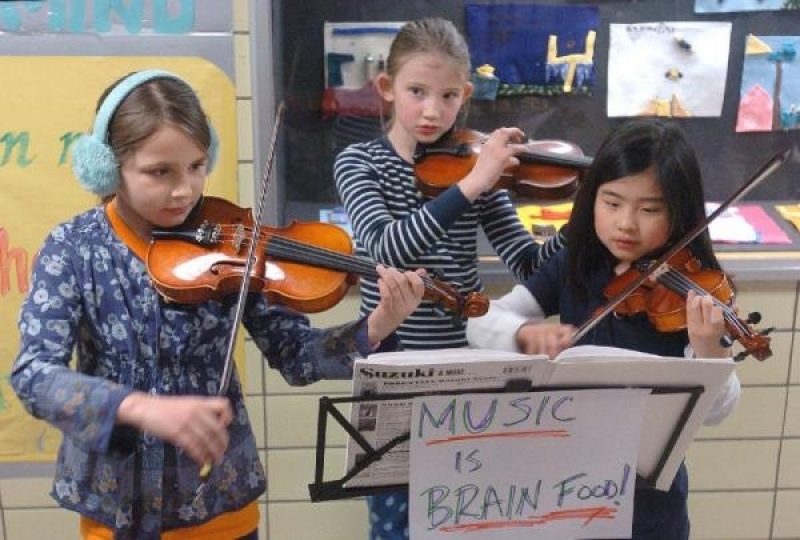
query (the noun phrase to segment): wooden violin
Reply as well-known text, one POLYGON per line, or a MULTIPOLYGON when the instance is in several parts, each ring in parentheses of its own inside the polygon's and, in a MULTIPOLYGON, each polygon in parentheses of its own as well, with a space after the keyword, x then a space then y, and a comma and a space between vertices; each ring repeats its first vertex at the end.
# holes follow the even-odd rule
MULTIPOLYGON (((712 296, 716 307, 722 311, 727 332, 746 349, 735 356, 736 361, 742 360, 749 354, 761 362, 771 357, 770 338, 766 337, 772 328, 756 333, 750 325, 760 322, 761 316, 756 312, 749 315, 747 320, 740 319, 731 307, 735 294, 725 273, 717 270, 702 269, 699 261, 686 247, 678 252, 652 274, 652 280, 646 280, 615 307, 614 312, 619 315, 627 315, 644 312, 659 332, 673 332, 687 328, 686 301, 688 291, 692 290, 700 294, 712 296)), ((614 298, 639 276, 648 270, 653 261, 641 260, 616 277, 603 289, 606 298, 614 298)))
MULTIPOLYGON (((247 254, 252 237, 257 244, 254 263, 249 276, 248 291, 262 291, 273 301, 306 313, 314 313, 326 310, 338 303, 358 276, 377 276, 375 261, 352 254, 352 242, 347 232, 335 225, 316 222, 295 222, 284 228, 261 227, 253 234, 253 221, 251 211, 217 197, 204 197, 185 225, 175 229, 153 231, 146 262, 154 286, 165 298, 180 303, 195 303, 224 297, 238 290, 242 283, 247 254)), ((464 299, 453 286, 428 276, 423 276, 426 298, 438 301, 447 309, 467 317, 481 316, 488 310, 489 300, 479 293, 471 292, 464 299)))
MULTIPOLYGON (((557 200, 570 198, 577 190, 581 174, 592 164, 592 158, 585 156, 579 147, 569 142, 558 140, 536 140, 525 143, 526 150, 516 155, 519 165, 505 169, 495 185, 495 189, 508 189, 518 195, 543 200, 557 200)), ((466 129, 457 131, 433 145, 420 145, 414 157, 414 169, 420 189, 425 195, 435 196, 458 182, 470 172, 477 161, 481 147, 488 135, 475 131, 466 129)))

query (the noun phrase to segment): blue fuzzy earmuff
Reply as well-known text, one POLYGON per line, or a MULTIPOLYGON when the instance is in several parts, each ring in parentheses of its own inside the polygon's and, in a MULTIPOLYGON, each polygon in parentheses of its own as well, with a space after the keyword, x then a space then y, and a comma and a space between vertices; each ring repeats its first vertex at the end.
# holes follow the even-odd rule
MULTIPOLYGON (((103 101, 97 112, 92 133, 81 135, 72 146, 72 168, 82 186, 89 191, 100 196, 110 195, 116 190, 120 182, 119 165, 112 149, 107 142, 109 124, 114 113, 127 96, 139 86, 154 79, 167 78, 184 81, 179 77, 167 71, 155 70, 145 70, 131 75, 118 83, 103 101)), ((211 172, 215 164, 219 145, 215 131, 209 122, 209 127, 211 138, 208 153, 207 171, 211 172)))

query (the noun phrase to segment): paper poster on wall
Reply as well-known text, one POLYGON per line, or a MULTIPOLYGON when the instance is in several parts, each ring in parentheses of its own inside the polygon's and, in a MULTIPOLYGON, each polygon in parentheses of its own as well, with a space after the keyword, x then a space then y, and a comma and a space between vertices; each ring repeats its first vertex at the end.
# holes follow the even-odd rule
POLYGON ((727 73, 731 27, 729 22, 654 22, 630 24, 611 24, 608 69, 608 117, 652 116, 667 117, 719 117, 722 111, 727 73))
POLYGON ((741 11, 763 11, 786 10, 795 10, 800 9, 800 0, 695 0, 695 13, 702 13, 734 12, 741 11))
POLYGON ((500 83, 496 96, 517 95, 591 94, 594 83, 594 54, 596 33, 598 24, 598 8, 594 6, 567 6, 520 4, 466 4, 467 35, 473 67, 491 66, 500 83))
POLYGON ((745 48, 736 128, 736 132, 756 132, 800 129, 800 61, 797 57, 797 50, 800 46, 800 36, 760 36, 748 35, 745 48))
POLYGON ((236 93, 234 83, 214 64, 199 57, 113 56, 0 56, 0 85, 4 90, 0 97, 0 184, 3 194, 0 198, 0 283, 0 325, 4 329, 0 351, 0 462, 53 461, 61 434, 43 422, 35 420, 24 410, 10 386, 9 374, 18 349, 17 318, 22 300, 30 287, 30 272, 36 252, 48 232, 57 224, 97 204, 99 199, 82 189, 72 173, 69 148, 78 135, 89 130, 93 122, 97 99, 105 88, 119 78, 134 71, 156 68, 170 71, 186 79, 197 91, 221 142, 218 162, 207 183, 207 193, 235 201, 237 197, 236 93))

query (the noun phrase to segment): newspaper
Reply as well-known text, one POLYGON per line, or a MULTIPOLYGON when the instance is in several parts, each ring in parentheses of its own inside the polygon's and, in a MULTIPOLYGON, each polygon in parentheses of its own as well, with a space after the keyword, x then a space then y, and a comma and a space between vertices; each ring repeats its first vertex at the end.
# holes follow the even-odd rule
MULTIPOLYGON (((538 380, 549 369, 547 357, 536 357, 515 353, 476 349, 447 349, 375 354, 366 359, 358 359, 354 364, 353 396, 381 396, 406 393, 438 393, 460 390, 503 389, 511 379, 538 380)), ((375 449, 408 431, 413 400, 409 399, 353 402, 351 410, 351 423, 375 449)), ((407 440, 397 446, 346 483, 346 487, 379 486, 408 483, 409 446, 407 440)), ((346 466, 350 471, 366 453, 353 438, 348 441, 346 466)))

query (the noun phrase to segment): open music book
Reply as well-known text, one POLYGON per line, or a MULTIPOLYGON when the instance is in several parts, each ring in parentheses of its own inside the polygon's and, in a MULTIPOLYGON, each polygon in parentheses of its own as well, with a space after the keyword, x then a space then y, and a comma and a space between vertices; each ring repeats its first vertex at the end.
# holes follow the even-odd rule
MULTIPOLYGON (((379 353, 354 362, 353 397, 374 396, 381 399, 353 402, 350 423, 376 451, 408 431, 413 395, 444 393, 464 393, 487 391, 504 392, 511 382, 517 391, 558 388, 607 388, 634 387, 651 389, 644 418, 637 467, 638 474, 658 489, 668 489, 689 446, 719 392, 734 369, 732 359, 692 359, 664 357, 609 347, 577 346, 566 350, 552 361, 548 357, 479 349, 456 349, 379 353), (404 394, 396 399, 384 399, 394 394, 404 394)), ((398 444, 347 482, 347 487, 381 486, 408 483, 408 444, 406 440, 398 444)), ((348 442, 346 467, 349 471, 369 453, 352 438, 348 442)))

